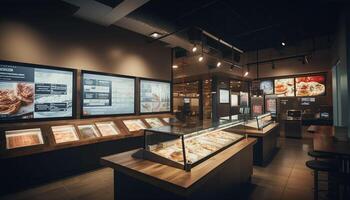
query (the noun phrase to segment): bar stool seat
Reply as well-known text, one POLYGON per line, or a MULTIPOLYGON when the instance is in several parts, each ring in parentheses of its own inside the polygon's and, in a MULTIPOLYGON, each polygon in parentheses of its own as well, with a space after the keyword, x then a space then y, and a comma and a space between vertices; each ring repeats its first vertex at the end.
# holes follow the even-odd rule
POLYGON ((319 184, 319 172, 326 172, 330 173, 335 172, 337 171, 337 167, 334 163, 325 161, 315 160, 310 160, 305 163, 307 167, 313 170, 314 172, 314 199, 317 200, 318 200, 319 184))
POLYGON ((315 158, 317 160, 318 158, 323 159, 330 159, 334 158, 333 154, 324 152, 310 151, 309 150, 308 155, 311 157, 315 158))

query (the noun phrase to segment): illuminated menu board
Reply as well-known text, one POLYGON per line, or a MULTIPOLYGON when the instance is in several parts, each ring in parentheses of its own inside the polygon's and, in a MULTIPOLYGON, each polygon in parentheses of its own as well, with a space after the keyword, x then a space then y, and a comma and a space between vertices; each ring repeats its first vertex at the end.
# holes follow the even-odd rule
POLYGON ((10 62, 0 62, 0 120, 6 121, 9 120, 34 119, 57 118, 66 118, 73 117, 73 99, 74 77, 74 71, 69 69, 50 67, 38 65, 10 62))
POLYGON ((319 75, 317 76, 307 76, 299 77, 295 78, 296 82, 296 96, 317 96, 324 95, 325 93, 325 78, 323 75, 319 75))
POLYGON ((220 89, 219 92, 219 103, 229 103, 229 98, 230 98, 229 94, 229 90, 224 89, 220 89))
POLYGON ((287 96, 294 96, 294 89, 295 91, 294 84, 294 78, 285 78, 283 79, 275 79, 275 83, 274 87, 275 91, 275 94, 280 97, 287 96))
POLYGON ((124 114, 133 114, 135 106, 135 79, 130 77, 99 74, 91 72, 83 72, 82 75, 83 82, 82 95, 82 110, 83 116, 111 115, 124 114))
POLYGON ((143 113, 165 112, 170 112, 171 96, 170 83, 168 82, 157 81, 147 80, 140 80, 140 112, 143 113))

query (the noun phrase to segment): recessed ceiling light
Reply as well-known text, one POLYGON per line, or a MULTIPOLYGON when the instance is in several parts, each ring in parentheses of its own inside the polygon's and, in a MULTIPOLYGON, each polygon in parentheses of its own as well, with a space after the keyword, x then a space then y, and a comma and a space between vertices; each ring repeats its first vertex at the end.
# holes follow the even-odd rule
POLYGON ((160 37, 163 35, 157 32, 154 32, 150 34, 150 37, 155 38, 155 39, 160 37))
POLYGON ((173 65, 172 67, 173 69, 177 69, 178 67, 178 65, 173 65))
POLYGON ((197 48, 195 44, 192 49, 192 52, 196 52, 197 50, 197 48))
POLYGON ((244 75, 244 77, 248 76, 249 72, 247 70, 244 75))
POLYGON ((219 62, 221 61, 217 62, 217 67, 220 67, 221 66, 221 62, 219 62))
POLYGON ((202 62, 204 58, 203 56, 200 56, 198 59, 199 62, 202 62))
POLYGON ((286 46, 286 43, 284 42, 281 43, 282 46, 286 46))

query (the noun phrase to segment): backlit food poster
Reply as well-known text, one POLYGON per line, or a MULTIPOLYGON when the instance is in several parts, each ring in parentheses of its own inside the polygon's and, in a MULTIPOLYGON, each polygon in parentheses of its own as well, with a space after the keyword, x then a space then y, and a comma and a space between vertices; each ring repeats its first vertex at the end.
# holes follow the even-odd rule
POLYGON ((264 80, 260 82, 260 90, 262 90, 265 95, 273 94, 273 81, 271 80, 264 80))
POLYGON ((319 76, 309 76, 299 77, 295 78, 296 82, 296 96, 317 96, 324 95, 325 93, 325 77, 321 75, 317 75, 319 76))
POLYGON ((289 96, 294 96, 294 78, 285 78, 283 79, 275 79, 275 94, 280 97, 289 96))

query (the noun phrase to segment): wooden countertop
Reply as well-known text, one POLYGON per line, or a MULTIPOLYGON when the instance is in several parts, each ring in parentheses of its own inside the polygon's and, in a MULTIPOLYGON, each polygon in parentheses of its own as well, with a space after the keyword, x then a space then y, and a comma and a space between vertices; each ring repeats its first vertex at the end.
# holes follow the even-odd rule
POLYGON ((213 170, 245 148, 256 143, 256 139, 252 138, 246 138, 248 139, 243 139, 235 144, 196 166, 192 168, 190 172, 154 162, 147 160, 134 158, 132 156, 138 149, 101 158, 101 163, 106 166, 113 168, 118 172, 121 172, 133 177, 149 183, 156 186, 179 194, 188 192, 190 191, 190 187, 206 176, 213 170))
POLYGON ((350 156, 350 141, 341 141, 335 137, 335 130, 333 126, 318 126, 316 132, 314 133, 313 142, 314 151, 325 152, 341 155, 345 155, 350 156))
POLYGON ((227 131, 235 133, 243 134, 247 134, 251 136, 263 137, 267 135, 272 132, 273 129, 278 127, 279 125, 279 123, 272 123, 265 127, 261 130, 246 126, 242 125, 240 125, 230 128, 224 130, 227 131))

